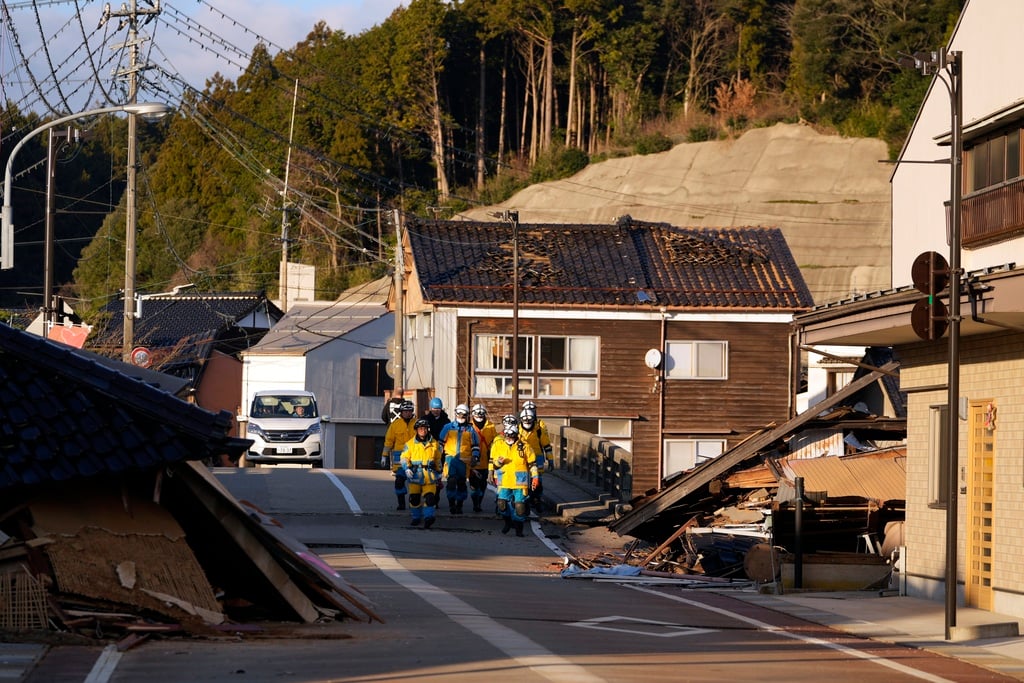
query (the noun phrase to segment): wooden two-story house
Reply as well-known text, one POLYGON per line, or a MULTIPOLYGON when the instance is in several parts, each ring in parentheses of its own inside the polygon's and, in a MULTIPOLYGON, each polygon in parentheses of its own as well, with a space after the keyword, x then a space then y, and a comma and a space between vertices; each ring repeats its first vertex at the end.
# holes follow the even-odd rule
POLYGON ((754 430, 794 414, 792 380, 796 355, 791 325, 794 314, 809 309, 813 301, 780 230, 772 228, 683 228, 622 218, 610 225, 520 224, 514 215, 496 222, 434 221, 410 222, 404 231, 403 324, 403 387, 419 396, 440 396, 450 415, 455 404, 484 403, 495 423, 530 399, 553 432, 561 425, 577 427, 613 441, 632 453, 632 479, 634 492, 660 488, 665 478, 721 453, 754 430), (518 330, 515 356, 511 340, 518 330))
POLYGON ((892 346, 899 358, 901 390, 906 393, 908 421, 905 580, 910 595, 957 598, 946 578, 955 577, 960 603, 1024 617, 1024 255, 1024 163, 1021 141, 1024 124, 1024 75, 1018 67, 1019 28, 1024 24, 1024 3, 968 0, 947 46, 933 54, 919 55, 919 66, 929 66, 933 81, 892 174, 892 289, 825 306, 798 317, 802 343, 892 346), (959 259, 962 271, 931 305, 913 283, 928 285, 930 262, 938 263, 940 285, 946 265, 959 259), (925 258, 916 270, 914 265, 924 252, 936 252, 942 259, 925 258), (950 447, 951 419, 957 419, 955 449, 950 447), (963 155, 957 160, 955 139, 961 139, 963 155), (950 317, 959 308, 958 326, 950 317), (951 220, 958 204, 960 221, 951 220))

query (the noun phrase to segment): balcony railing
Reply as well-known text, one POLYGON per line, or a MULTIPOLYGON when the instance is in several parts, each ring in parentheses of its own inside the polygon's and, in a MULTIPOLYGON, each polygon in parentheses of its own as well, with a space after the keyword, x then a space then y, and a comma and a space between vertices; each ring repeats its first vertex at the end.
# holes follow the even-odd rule
MULTIPOLYGON (((1023 178, 962 198, 962 205, 961 241, 964 248, 972 248, 1008 239, 1024 233, 1024 178, 1023 178)), ((950 206, 946 202, 947 226, 950 216, 950 206)))

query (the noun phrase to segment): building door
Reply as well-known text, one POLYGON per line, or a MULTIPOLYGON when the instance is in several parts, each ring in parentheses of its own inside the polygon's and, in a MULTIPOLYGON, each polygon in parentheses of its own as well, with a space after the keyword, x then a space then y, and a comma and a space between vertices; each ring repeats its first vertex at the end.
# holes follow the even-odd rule
POLYGON ((971 401, 968 422, 967 504, 966 519, 967 546, 966 605, 987 610, 993 610, 992 579, 993 575, 994 469, 995 407, 991 401, 971 401))

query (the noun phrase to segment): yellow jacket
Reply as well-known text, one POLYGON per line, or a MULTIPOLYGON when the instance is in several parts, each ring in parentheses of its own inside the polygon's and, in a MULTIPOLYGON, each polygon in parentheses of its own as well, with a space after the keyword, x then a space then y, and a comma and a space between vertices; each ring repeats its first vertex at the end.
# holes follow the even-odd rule
POLYGON ((531 480, 538 477, 538 471, 535 453, 530 445, 520 440, 510 445, 502 438, 497 438, 492 445, 490 456, 489 471, 492 475, 494 471, 500 469, 500 479, 497 485, 501 488, 511 489, 516 488, 528 491, 531 485, 531 480))
POLYGON ((436 484, 441 472, 442 457, 438 442, 428 433, 428 439, 424 441, 414 438, 406 443, 401 456, 401 468, 413 471, 413 477, 408 482, 427 486, 436 484))
POLYGON ((401 465, 401 455, 406 443, 415 437, 415 431, 413 427, 415 418, 404 420, 400 417, 393 420, 389 425, 385 435, 382 456, 390 460, 392 471, 397 471, 401 465))

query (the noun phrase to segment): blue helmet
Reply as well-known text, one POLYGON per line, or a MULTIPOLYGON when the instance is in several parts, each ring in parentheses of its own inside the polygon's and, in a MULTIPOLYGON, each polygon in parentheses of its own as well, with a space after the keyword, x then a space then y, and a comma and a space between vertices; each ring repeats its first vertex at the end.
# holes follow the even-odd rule
POLYGON ((439 397, 435 397, 430 400, 429 405, 429 409, 443 409, 443 402, 439 397))

